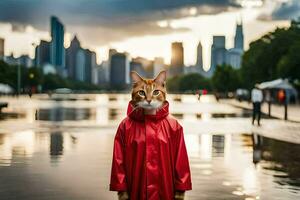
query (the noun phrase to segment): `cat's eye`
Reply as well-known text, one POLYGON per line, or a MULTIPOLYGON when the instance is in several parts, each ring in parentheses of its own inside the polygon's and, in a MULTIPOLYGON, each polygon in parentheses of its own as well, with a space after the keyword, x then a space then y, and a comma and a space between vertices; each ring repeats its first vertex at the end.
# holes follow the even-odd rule
POLYGON ((154 90, 153 93, 154 96, 156 96, 160 94, 160 91, 158 90, 154 90))
POLYGON ((146 95, 144 91, 143 90, 139 90, 138 93, 139 95, 144 97, 146 95))

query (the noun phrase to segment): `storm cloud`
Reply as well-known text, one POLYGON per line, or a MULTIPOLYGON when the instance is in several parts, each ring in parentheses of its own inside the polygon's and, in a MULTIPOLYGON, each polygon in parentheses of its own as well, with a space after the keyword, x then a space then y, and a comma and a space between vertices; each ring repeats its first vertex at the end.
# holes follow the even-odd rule
MULTIPOLYGON (((136 37, 144 35, 156 35, 187 31, 184 29, 176 29, 170 26, 160 26, 156 23, 162 20, 169 21, 167 20, 177 19, 189 16, 194 16, 208 14, 215 14, 235 9, 242 8, 241 0, 0 0, 0 22, 7 22, 13 24, 14 30, 19 31, 25 30, 26 25, 30 25, 39 30, 45 31, 49 31, 49 18, 53 15, 57 16, 65 25, 66 31, 72 34, 78 34, 80 38, 83 38, 87 45, 100 45, 123 40, 130 37, 136 37)), ((297 0, 291 0, 291 5, 282 5, 274 12, 272 17, 279 18, 291 17, 291 13, 299 14, 299 4, 297 0)))
POLYGON ((275 9, 272 15, 272 18, 275 19, 284 19, 282 20, 289 19, 296 19, 300 17, 300 1, 298 0, 290 0, 290 1, 282 3, 275 9))
POLYGON ((85 24, 111 26, 115 25, 118 26, 123 22, 136 23, 140 21, 163 19, 170 17, 181 17, 186 14, 183 12, 175 12, 181 9, 193 6, 197 7, 206 6, 207 8, 207 12, 203 9, 200 11, 206 14, 214 13, 222 8, 222 10, 234 5, 232 0, 149 0, 71 0, 1 0, 0 5, 0 20, 3 21, 31 24, 40 27, 44 27, 46 22, 51 15, 55 15, 61 18, 68 23, 73 24, 85 24))
POLYGON ((215 14, 237 6, 234 0, 142 0, 53 0, 0 0, 0 22, 7 22, 11 23, 16 27, 21 27, 25 25, 30 25, 40 30, 49 31, 49 20, 50 16, 54 15, 60 18, 62 22, 66 25, 66 30, 72 33, 77 33, 87 39, 87 43, 95 42, 99 45, 111 41, 118 41, 128 37, 137 36, 148 34, 166 34, 172 32, 186 31, 183 29, 176 29, 169 27, 161 27, 157 25, 157 21, 180 18, 194 14, 215 14), (191 14, 191 8, 193 9, 191 14))

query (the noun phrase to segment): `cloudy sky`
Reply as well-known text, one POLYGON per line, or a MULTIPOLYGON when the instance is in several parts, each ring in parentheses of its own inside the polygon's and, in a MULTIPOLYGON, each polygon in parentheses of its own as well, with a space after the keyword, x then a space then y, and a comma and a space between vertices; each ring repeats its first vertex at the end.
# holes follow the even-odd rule
POLYGON ((246 47, 250 42, 277 27, 285 27, 289 25, 289 20, 300 16, 300 0, 294 0, 38 0, 0 0, 0 37, 6 38, 6 55, 13 53, 17 55, 29 53, 33 57, 33 43, 38 44, 40 39, 50 40, 49 29, 49 17, 54 14, 65 24, 66 34, 66 48, 72 38, 76 33, 84 48, 89 48, 97 52, 99 62, 107 58, 107 48, 116 48, 121 51, 128 51, 132 57, 143 56, 151 59, 158 56, 163 57, 168 64, 170 58, 170 43, 174 41, 183 41, 185 50, 185 65, 195 64, 196 46, 200 40, 204 49, 204 59, 205 67, 209 68, 210 50, 212 35, 225 35, 227 39, 226 44, 228 48, 232 47, 236 21, 243 21, 246 47))

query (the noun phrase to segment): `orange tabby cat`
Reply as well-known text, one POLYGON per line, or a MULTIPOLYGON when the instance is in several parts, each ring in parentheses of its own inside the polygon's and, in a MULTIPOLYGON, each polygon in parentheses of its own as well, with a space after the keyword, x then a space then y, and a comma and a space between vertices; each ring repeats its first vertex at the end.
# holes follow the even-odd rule
MULTIPOLYGON (((133 86, 131 95, 132 99, 131 101, 135 108, 140 108, 138 107, 144 108, 144 114, 155 114, 156 110, 160 108, 166 101, 166 93, 167 93, 165 84, 166 78, 166 71, 162 71, 153 79, 147 79, 143 78, 136 72, 132 70, 131 77, 133 82, 133 86)), ((130 200, 129 195, 127 191, 118 192, 118 200, 130 200)), ((176 200, 184 200, 184 191, 175 191, 174 198, 176 200)))
POLYGON ((141 107, 147 110, 154 110, 159 108, 162 106, 166 99, 166 89, 165 85, 166 75, 166 71, 162 71, 158 74, 156 78, 152 79, 145 79, 140 76, 137 72, 133 71, 131 73, 131 77, 133 82, 132 97, 132 103, 137 107, 141 107))

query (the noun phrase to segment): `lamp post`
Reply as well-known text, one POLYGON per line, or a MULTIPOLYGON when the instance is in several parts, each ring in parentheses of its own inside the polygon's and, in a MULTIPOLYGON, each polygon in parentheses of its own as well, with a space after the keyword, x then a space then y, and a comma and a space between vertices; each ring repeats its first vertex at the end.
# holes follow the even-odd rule
POLYGON ((288 120, 288 101, 287 94, 286 90, 284 90, 284 120, 288 120))
POLYGON ((29 93, 30 99, 33 93, 32 91, 33 87, 31 83, 33 81, 34 77, 34 73, 30 73, 29 75, 30 83, 29 93))
POLYGON ((17 96, 19 97, 21 90, 21 65, 22 64, 18 63, 17 72, 17 96))

